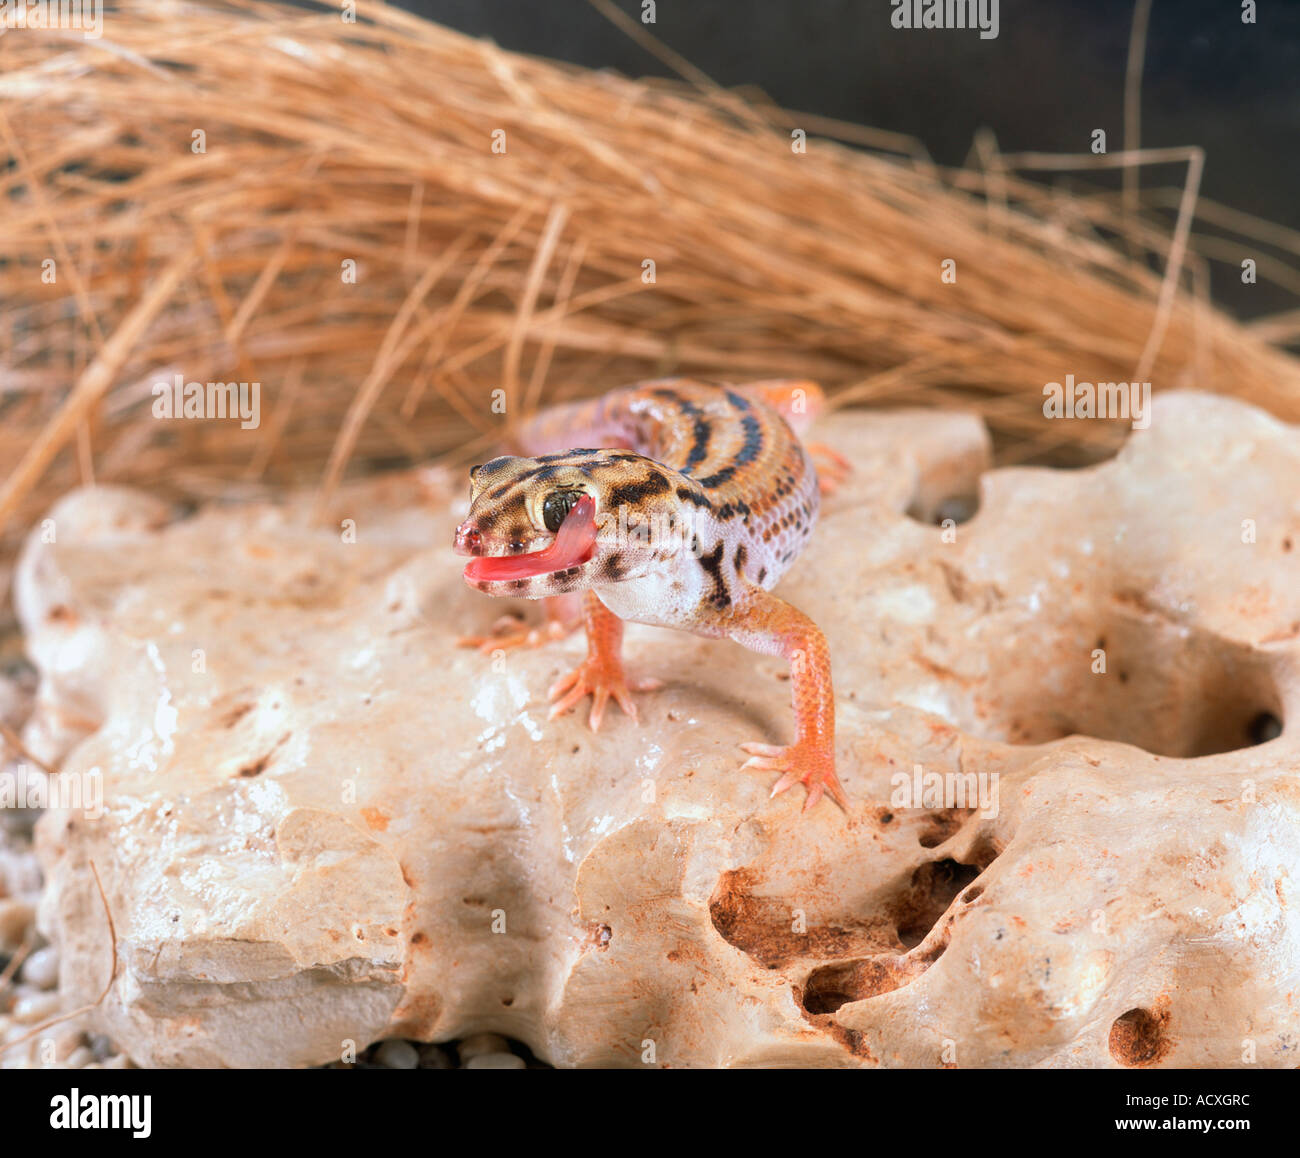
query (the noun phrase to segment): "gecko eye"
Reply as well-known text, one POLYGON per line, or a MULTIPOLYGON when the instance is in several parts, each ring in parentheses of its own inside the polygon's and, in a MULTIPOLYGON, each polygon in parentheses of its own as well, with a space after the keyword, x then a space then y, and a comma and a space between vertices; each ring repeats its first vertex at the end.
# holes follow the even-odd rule
POLYGON ((543 521, 547 530, 554 533, 559 531, 561 525, 571 510, 584 495, 581 490, 554 491, 544 499, 542 510, 543 521))

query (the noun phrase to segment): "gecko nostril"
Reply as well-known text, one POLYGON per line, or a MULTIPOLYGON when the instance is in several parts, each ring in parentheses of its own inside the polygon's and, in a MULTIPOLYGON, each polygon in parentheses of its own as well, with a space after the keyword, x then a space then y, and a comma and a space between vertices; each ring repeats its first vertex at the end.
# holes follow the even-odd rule
POLYGON ((478 529, 464 522, 456 530, 454 547, 459 550, 475 551, 481 546, 482 536, 478 529))

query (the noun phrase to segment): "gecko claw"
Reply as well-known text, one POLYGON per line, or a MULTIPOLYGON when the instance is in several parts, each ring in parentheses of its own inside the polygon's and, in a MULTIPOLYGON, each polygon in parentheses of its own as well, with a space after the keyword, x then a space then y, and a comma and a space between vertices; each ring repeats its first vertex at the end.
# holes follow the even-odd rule
POLYGON ((740 769, 783 773, 769 794, 771 799, 800 783, 806 785, 809 791, 803 807, 804 813, 816 805, 826 793, 847 812, 849 805, 848 798, 835 773, 833 756, 809 744, 797 744, 787 747, 747 741, 739 746, 751 756, 740 769))

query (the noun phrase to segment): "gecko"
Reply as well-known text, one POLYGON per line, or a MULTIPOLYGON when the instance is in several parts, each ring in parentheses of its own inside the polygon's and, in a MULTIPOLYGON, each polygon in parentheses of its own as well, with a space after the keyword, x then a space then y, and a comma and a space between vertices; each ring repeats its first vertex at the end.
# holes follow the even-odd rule
POLYGON ((509 453, 471 468, 469 513, 455 530, 454 552, 470 558, 463 572, 468 585, 491 596, 546 600, 546 626, 461 640, 483 650, 541 644, 586 626, 587 660, 550 687, 551 719, 592 696, 590 727, 597 731, 611 698, 633 721, 638 717, 632 694, 661 688, 660 680, 629 680, 622 659, 623 621, 669 627, 736 644, 789 662, 796 735, 790 746, 753 742, 739 745, 749 756, 741 768, 779 774, 772 797, 800 783, 806 787, 805 811, 826 794, 847 810, 847 798, 835 772, 833 678, 826 637, 809 617, 771 592, 811 538, 823 495, 846 477, 850 463, 828 447, 803 444, 798 434, 824 406, 824 394, 813 382, 783 380, 734 385, 677 378, 621 386, 593 399, 550 407, 520 425, 509 453))

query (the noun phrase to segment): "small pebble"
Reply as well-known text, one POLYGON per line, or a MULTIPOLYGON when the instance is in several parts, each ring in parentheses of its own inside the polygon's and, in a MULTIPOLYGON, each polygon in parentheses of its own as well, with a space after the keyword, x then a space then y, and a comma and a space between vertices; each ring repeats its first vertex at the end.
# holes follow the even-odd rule
POLYGON ((420 1068, 426 1068, 442 1070, 449 1070, 454 1068, 453 1062, 446 1050, 436 1044, 428 1044, 420 1048, 420 1068))
POLYGON ((15 897, 0 899, 0 945, 15 950, 23 940, 35 917, 35 910, 33 906, 15 897))
POLYGON ((463 1065, 476 1056, 486 1054, 509 1054, 509 1045, 506 1039, 500 1035, 493 1033, 480 1033, 471 1035, 459 1042, 457 1048, 460 1061, 463 1065))
POLYGON ((375 1060, 381 1067, 395 1069, 413 1069, 418 1067, 420 1059, 419 1053, 413 1045, 403 1040, 387 1040, 376 1051, 375 1060))
POLYGON ((494 1053, 477 1054, 465 1064, 464 1069, 526 1069, 524 1059, 511 1053, 494 1053))
POLYGON ((65 1063, 68 1068, 84 1068, 95 1063, 94 1057, 91 1051, 83 1045, 76 1049, 67 1058, 65 1063))
POLYGON ((59 954, 57 949, 52 946, 47 946, 32 953, 22 966, 22 980, 43 990, 51 990, 57 986, 59 971, 59 954))
POLYGON ((34 1025, 58 1014, 61 1004, 58 995, 53 993, 27 993, 19 998, 14 1004, 11 1013, 13 1020, 20 1025, 34 1025))

